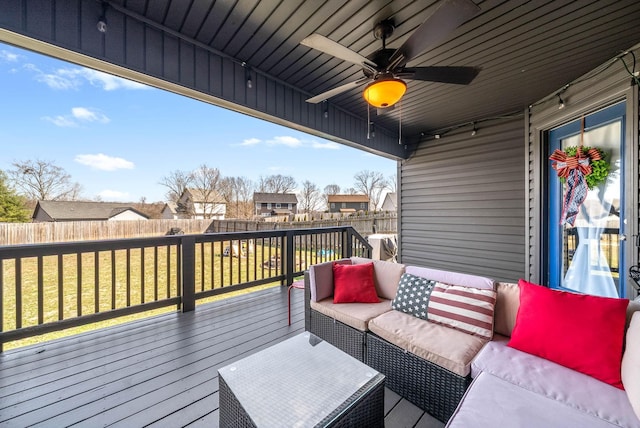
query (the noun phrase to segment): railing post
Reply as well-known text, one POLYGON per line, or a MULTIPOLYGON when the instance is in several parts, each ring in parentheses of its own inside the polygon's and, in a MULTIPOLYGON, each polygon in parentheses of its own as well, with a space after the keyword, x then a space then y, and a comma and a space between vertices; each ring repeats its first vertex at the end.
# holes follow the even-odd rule
POLYGON ((342 236, 343 244, 342 242, 343 250, 343 256, 344 258, 348 258, 352 256, 352 249, 353 251, 352 244, 352 235, 349 228, 345 227, 342 232, 342 236))
POLYGON ((195 309, 195 236, 186 236, 181 239, 181 245, 182 261, 181 265, 182 287, 182 312, 189 312, 195 309))
POLYGON ((293 283, 293 278, 295 254, 294 239, 294 232, 289 230, 285 232, 284 251, 284 258, 283 256, 284 264, 283 271, 286 277, 285 281, 286 281, 285 285, 287 286, 293 283))

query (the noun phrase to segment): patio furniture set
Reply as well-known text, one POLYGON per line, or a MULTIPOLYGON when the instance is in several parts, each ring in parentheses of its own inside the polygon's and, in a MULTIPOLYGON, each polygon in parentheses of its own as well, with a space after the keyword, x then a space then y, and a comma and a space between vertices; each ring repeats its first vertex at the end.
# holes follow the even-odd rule
MULTIPOLYGON (((640 304, 623 299, 610 299, 551 290, 521 280, 519 284, 496 283, 489 278, 374 260, 373 275, 378 302, 333 303, 338 291, 334 262, 311 266, 306 277, 306 311, 308 330, 365 363, 386 376, 386 386, 452 427, 539 426, 640 427, 640 304), (464 296, 477 313, 471 321, 459 315, 458 294, 470 293, 464 296), (590 351, 584 354, 576 351, 586 346, 590 351)), ((337 261, 338 264, 369 265, 372 260, 354 257, 337 261)))
POLYGON ((355 257, 311 266, 305 276, 305 333, 220 369, 221 426, 375 426, 383 424, 384 385, 453 428, 509 426, 530 427, 640 427, 640 302, 554 291, 522 280, 517 284, 499 282, 484 277, 355 257))

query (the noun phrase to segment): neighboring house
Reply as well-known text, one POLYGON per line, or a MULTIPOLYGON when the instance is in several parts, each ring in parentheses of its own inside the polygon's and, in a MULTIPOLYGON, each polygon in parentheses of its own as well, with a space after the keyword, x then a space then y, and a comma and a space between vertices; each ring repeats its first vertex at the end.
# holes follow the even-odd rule
POLYGON ((69 201, 38 201, 34 210, 32 218, 34 222, 53 222, 76 221, 96 221, 145 220, 149 220, 148 216, 133 208, 130 204, 111 202, 69 201))
POLYGON ((176 203, 172 201, 165 203, 163 208, 161 212, 161 219, 179 219, 188 218, 188 215, 186 214, 184 209, 180 209, 176 203))
POLYGON ((368 197, 366 195, 358 194, 343 194, 339 195, 329 195, 327 200, 329 212, 336 213, 354 213, 358 211, 368 211, 370 202, 368 197))
POLYGON ((175 204, 175 211, 179 218, 206 219, 214 219, 221 220, 225 218, 226 210, 226 202, 222 196, 216 191, 204 192, 199 189, 186 188, 175 204))
POLYGON ((397 193, 393 192, 388 192, 390 193, 387 193, 383 201, 381 208, 382 211, 393 211, 393 212, 397 211, 397 193))
POLYGON ((283 216, 297 213, 297 208, 298 200, 296 195, 291 193, 260 193, 256 192, 253 196, 255 211, 255 215, 264 217, 271 216, 283 216))

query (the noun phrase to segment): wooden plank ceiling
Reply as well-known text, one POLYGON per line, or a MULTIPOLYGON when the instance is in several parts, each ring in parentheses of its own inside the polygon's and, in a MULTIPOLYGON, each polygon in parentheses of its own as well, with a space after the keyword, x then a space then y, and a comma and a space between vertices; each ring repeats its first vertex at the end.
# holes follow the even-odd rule
MULTIPOLYGON (((400 109, 375 117, 374 121, 384 128, 396 129, 401 114, 404 135, 413 141, 424 133, 512 112, 522 112, 528 105, 545 97, 639 42, 640 4, 637 0, 475 0, 482 12, 455 30, 445 42, 429 50, 410 62, 407 66, 450 65, 478 66, 482 68, 480 75, 468 86, 410 81, 400 109)), ((381 48, 381 42, 373 38, 372 29, 382 19, 393 19, 396 29, 386 45, 391 48, 399 47, 424 20, 438 2, 423 0, 350 1, 230 0, 111 0, 112 5, 119 6, 220 51, 260 71, 313 95, 362 77, 361 68, 298 44, 311 33, 319 33, 365 56, 381 48)), ((361 94, 362 87, 332 98, 329 102, 366 119, 367 109, 361 94)))

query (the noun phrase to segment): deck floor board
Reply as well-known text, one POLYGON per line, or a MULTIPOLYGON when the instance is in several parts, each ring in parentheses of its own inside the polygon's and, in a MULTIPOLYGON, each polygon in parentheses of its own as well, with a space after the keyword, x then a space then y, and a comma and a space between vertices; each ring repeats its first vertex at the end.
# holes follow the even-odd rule
MULTIPOLYGON (((45 426, 63 427, 67 426, 88 427, 101 426, 124 427, 219 427, 218 369, 228 364, 302 332, 304 328, 304 293, 292 292, 292 326, 287 325, 287 291, 284 286, 197 306, 196 311, 185 314, 174 312, 19 349, 0 353, 0 427, 45 426)), ((422 412, 388 389, 385 401, 386 427, 393 428, 416 422, 422 427, 442 427, 424 418, 422 412)))

